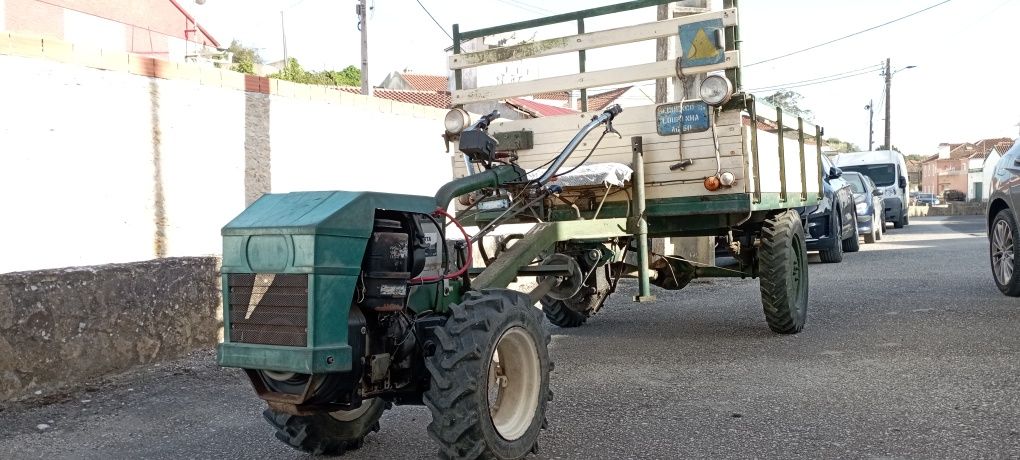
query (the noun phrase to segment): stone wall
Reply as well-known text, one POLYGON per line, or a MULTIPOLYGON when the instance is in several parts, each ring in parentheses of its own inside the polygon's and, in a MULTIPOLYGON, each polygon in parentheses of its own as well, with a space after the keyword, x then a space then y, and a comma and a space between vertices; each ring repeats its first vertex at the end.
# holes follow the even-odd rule
POLYGON ((136 365, 180 356, 199 347, 212 347, 218 340, 222 324, 219 296, 218 258, 170 258, 134 263, 0 274, 0 400, 13 399, 41 390, 45 393, 136 365))
POLYGON ((933 216, 957 216, 982 215, 986 212, 987 202, 951 202, 945 205, 931 206, 910 206, 908 215, 912 217, 933 216))

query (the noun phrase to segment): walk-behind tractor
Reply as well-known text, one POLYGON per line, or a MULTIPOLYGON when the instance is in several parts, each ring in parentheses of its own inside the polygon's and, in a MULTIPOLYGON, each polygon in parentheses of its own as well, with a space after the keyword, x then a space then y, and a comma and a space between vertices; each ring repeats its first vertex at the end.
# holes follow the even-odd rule
POLYGON ((433 415, 427 430, 440 446, 440 456, 451 458, 519 458, 537 450, 540 430, 546 427, 552 365, 543 315, 558 326, 578 326, 603 306, 622 278, 637 278, 637 301, 653 301, 649 285, 679 290, 695 277, 759 277, 767 327, 781 334, 797 333, 805 325, 808 285, 804 232, 797 208, 818 203, 820 195, 820 130, 741 93, 736 8, 729 0, 725 10, 476 52, 461 49, 461 44, 493 34, 569 21, 607 14, 666 1, 633 2, 472 32, 454 31, 454 54, 450 59, 457 86, 451 98, 459 106, 447 115, 445 137, 456 149, 453 179, 432 197, 339 191, 264 195, 223 229, 224 342, 219 346, 219 364, 244 369, 258 395, 269 405, 263 414, 283 442, 307 452, 336 454, 359 447, 368 433, 379 429, 381 413, 395 405, 426 405, 433 415), (679 59, 489 87, 462 89, 462 71, 473 67, 572 52, 588 49, 662 38, 679 41, 679 59), (617 105, 590 111, 584 89, 663 78, 677 80, 677 102, 623 109, 617 105), (508 121, 490 110, 512 97, 581 90, 581 114, 508 121), (730 255, 720 267, 655 248, 652 239, 687 236, 713 236, 730 255), (532 225, 519 234, 494 232, 508 223, 532 225), (519 277, 537 280, 526 288, 508 289, 519 277), (480 117, 462 109, 489 106, 480 117), (691 85, 701 97, 687 97, 691 85))

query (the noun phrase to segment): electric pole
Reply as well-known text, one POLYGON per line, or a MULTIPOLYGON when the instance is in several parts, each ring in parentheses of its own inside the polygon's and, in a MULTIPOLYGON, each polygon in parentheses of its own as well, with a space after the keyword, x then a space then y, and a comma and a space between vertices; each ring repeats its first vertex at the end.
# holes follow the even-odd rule
POLYGON ((891 59, 887 57, 885 68, 885 118, 885 150, 892 150, 891 139, 891 89, 892 74, 891 67, 891 59))
POLYGON ((368 81, 368 38, 367 11, 366 0, 359 0, 356 10, 359 17, 359 29, 361 32, 361 54, 362 58, 361 65, 361 77, 362 95, 372 96, 372 91, 368 81))
POLYGON ((873 150, 873 133, 874 135, 873 126, 873 100, 869 100, 869 104, 865 107, 869 112, 869 146, 868 150, 871 151, 873 150))
POLYGON ((283 10, 280 11, 281 19, 281 30, 283 50, 283 67, 285 70, 288 66, 288 56, 286 35, 285 28, 285 15, 283 10))

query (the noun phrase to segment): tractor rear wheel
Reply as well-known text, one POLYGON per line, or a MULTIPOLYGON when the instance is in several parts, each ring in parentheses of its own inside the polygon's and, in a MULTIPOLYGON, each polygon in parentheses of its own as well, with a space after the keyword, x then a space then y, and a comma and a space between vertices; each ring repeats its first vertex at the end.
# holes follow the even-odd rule
POLYGON ((424 402, 432 412, 433 419, 428 428, 430 435, 440 443, 439 457, 453 459, 473 459, 478 458, 517 459, 537 450, 537 439, 545 424, 546 404, 550 400, 549 373, 552 367, 547 350, 549 338, 542 325, 542 316, 526 295, 512 290, 486 290, 467 293, 461 303, 451 307, 452 313, 443 327, 435 330, 439 348, 425 363, 431 375, 431 384, 424 396, 424 402))
POLYGON ((759 265, 760 287, 763 308, 768 326, 772 331, 782 334, 793 334, 801 331, 805 325, 808 299, 808 272, 807 253, 802 224, 799 215, 796 211, 791 210, 779 214, 766 220, 763 225, 759 253, 759 265))
POLYGON ((349 411, 339 411, 308 416, 298 416, 267 409, 263 413, 263 417, 277 429, 275 437, 294 448, 315 455, 341 455, 348 451, 359 449, 368 433, 379 431, 379 419, 389 404, 378 397, 363 401, 359 408, 349 411))

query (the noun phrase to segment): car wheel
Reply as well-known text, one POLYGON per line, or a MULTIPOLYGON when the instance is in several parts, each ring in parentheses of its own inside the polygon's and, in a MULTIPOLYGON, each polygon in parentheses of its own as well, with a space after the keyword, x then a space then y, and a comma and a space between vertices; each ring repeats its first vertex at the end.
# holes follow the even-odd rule
POLYGON ((875 240, 878 241, 882 240, 884 235, 885 222, 881 213, 881 211, 879 211, 874 218, 874 222, 876 222, 875 229, 875 240))
POLYGON ((989 234, 989 256, 994 279, 997 286, 1004 295, 1016 297, 1020 295, 1020 266, 1018 266, 1019 261, 1016 256, 1016 244, 1020 239, 1020 234, 1014 213, 1008 209, 1003 209, 996 216, 992 223, 989 234))
POLYGON ((842 241, 842 248, 844 252, 858 252, 860 248, 859 231, 857 226, 856 215, 854 215, 851 235, 847 238, 842 241))
POLYGON ((830 220, 830 225, 834 226, 829 230, 829 234, 832 235, 831 239, 834 243, 830 248, 819 251, 819 256, 822 263, 838 263, 842 261, 843 257, 843 249, 842 242, 839 237, 841 226, 838 210, 833 210, 835 218, 830 220), (831 223, 833 221, 835 221, 835 225, 831 223))

